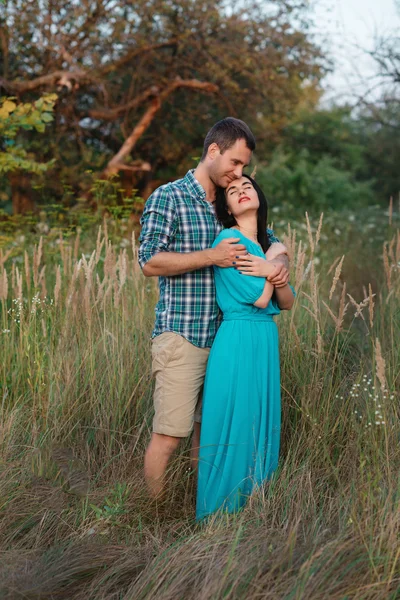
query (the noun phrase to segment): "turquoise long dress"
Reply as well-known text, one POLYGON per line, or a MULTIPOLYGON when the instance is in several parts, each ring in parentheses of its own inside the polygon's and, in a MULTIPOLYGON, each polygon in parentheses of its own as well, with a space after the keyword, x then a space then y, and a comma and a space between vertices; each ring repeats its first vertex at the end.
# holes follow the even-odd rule
MULTIPOLYGON (((243 275, 234 268, 222 268, 214 267, 217 301, 223 313, 223 319, 210 352, 204 386, 199 463, 196 517, 198 521, 219 509, 228 512, 235 512, 243 506, 254 487, 268 479, 277 468, 280 442, 280 369, 277 326, 272 317, 281 312, 273 296, 266 309, 257 308, 253 304, 263 293, 265 278, 243 275)), ((224 238, 241 237, 249 253, 264 257, 263 249, 235 229, 224 229, 215 240, 214 247, 224 238)))

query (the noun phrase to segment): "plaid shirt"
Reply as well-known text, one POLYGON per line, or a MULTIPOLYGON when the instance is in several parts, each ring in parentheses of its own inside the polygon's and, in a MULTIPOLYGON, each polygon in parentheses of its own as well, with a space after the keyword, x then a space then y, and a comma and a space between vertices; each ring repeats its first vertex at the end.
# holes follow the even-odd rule
MULTIPOLYGON (((155 190, 146 203, 141 220, 142 227, 138 257, 141 268, 158 252, 194 252, 210 248, 222 228, 216 217, 213 205, 206 198, 205 190, 193 175, 193 171, 189 171, 183 179, 164 185, 155 190)), ((220 322, 220 313, 216 300, 213 267, 209 267, 172 277, 159 277, 159 301, 156 307, 156 320, 152 338, 168 330, 177 333, 195 345, 202 348, 211 346, 220 322)), ((268 230, 271 242, 278 242, 272 231, 268 230)))

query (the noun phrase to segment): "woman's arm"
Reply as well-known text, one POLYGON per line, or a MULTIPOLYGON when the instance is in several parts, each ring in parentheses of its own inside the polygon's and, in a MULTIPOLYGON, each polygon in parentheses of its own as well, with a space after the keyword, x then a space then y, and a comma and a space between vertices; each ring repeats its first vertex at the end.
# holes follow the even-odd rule
POLYGON ((292 308, 294 301, 294 295, 290 286, 287 284, 282 287, 276 287, 275 292, 277 303, 281 310, 289 310, 292 308))
POLYGON ((268 305, 274 291, 274 286, 267 280, 266 279, 263 292, 261 296, 254 302, 254 306, 258 307, 259 308, 266 308, 268 305))

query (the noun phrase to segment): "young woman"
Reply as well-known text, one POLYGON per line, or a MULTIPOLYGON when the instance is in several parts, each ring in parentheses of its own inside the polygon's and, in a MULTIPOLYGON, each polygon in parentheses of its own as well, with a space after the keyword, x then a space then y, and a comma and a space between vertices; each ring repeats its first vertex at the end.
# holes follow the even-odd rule
POLYGON ((226 237, 240 237, 249 254, 245 259, 240 259, 230 268, 214 267, 217 301, 223 313, 223 320, 209 355, 203 398, 196 518, 201 519, 219 509, 229 512, 237 511, 244 505, 253 488, 269 478, 277 467, 280 441, 280 372, 277 327, 272 317, 292 307, 294 300, 293 288, 287 284, 277 289, 267 279, 275 268, 267 261, 274 258, 275 246, 282 252, 282 245, 274 244, 270 247, 267 232, 267 203, 263 193, 252 177, 244 176, 231 182, 226 190, 219 190, 216 199, 216 213, 225 228, 215 240, 214 246, 226 237))

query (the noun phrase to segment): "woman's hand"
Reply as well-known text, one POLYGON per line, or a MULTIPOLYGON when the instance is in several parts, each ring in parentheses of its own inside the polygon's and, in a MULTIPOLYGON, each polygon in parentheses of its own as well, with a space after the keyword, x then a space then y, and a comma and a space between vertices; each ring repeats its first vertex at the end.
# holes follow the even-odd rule
POLYGON ((268 278, 273 278, 278 271, 278 265, 269 263, 268 261, 261 257, 249 254, 240 258, 235 261, 235 266, 242 274, 255 276, 260 277, 268 278))
POLYGON ((272 262, 258 256, 249 254, 240 258, 235 261, 235 267, 244 275, 248 275, 265 278, 276 287, 279 288, 283 287, 289 282, 289 270, 283 262, 278 261, 272 262))

